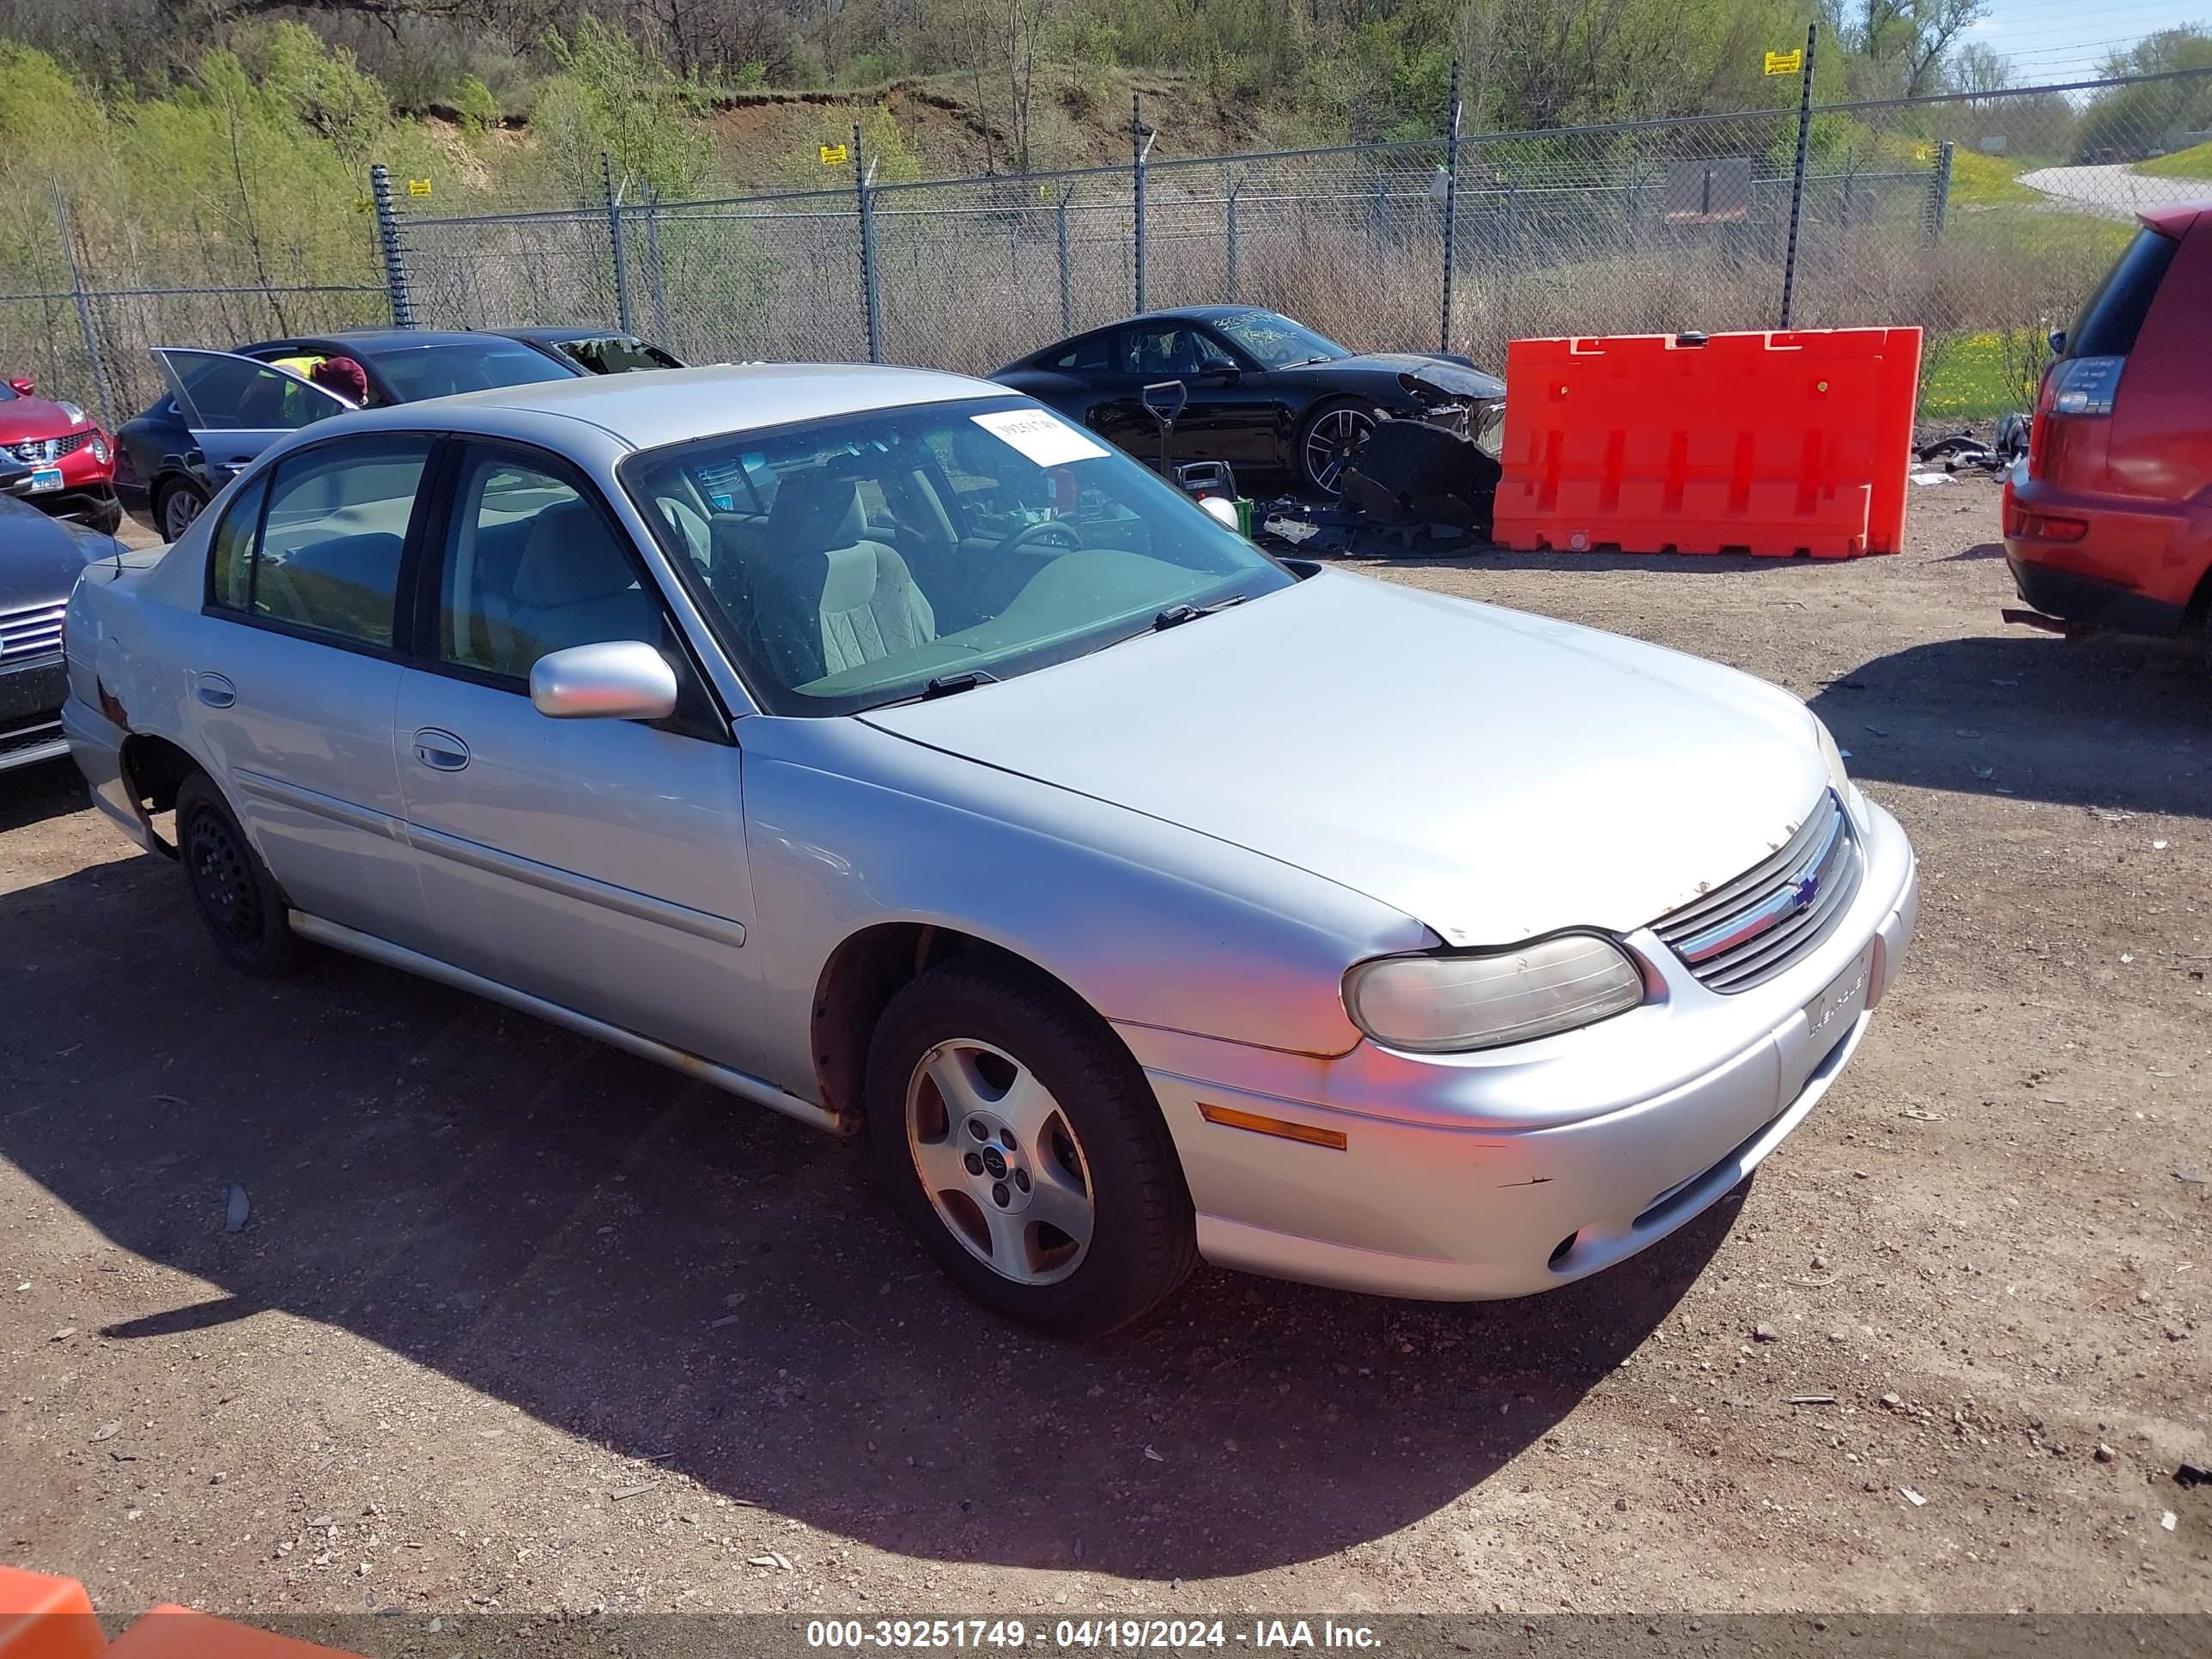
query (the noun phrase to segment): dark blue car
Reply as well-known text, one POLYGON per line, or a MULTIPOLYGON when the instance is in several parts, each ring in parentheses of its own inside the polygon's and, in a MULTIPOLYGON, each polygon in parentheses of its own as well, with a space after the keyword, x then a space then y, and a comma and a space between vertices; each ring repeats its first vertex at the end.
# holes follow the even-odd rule
POLYGON ((125 512, 170 541, 178 538, 234 471, 283 434, 348 408, 343 400, 276 364, 281 360, 346 356, 360 363, 367 376, 370 407, 509 386, 582 376, 587 370, 568 357, 498 333, 380 329, 266 341, 228 352, 185 348, 155 349, 171 392, 122 426, 117 434, 116 494, 125 512))

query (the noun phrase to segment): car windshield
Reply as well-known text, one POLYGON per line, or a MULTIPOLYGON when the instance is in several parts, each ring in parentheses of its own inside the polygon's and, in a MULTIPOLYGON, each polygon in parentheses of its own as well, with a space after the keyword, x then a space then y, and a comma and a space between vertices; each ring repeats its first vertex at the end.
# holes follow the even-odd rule
POLYGON ((722 435, 634 455, 620 469, 625 486, 760 703, 774 714, 832 715, 1012 677, 1099 649, 1152 628, 1165 611, 1260 596, 1290 584, 1292 576, 1141 465, 1025 399, 995 398, 876 410, 769 431, 722 435))
POLYGON ((1265 368, 1276 368, 1317 360, 1333 360, 1352 356, 1348 349, 1277 313, 1254 311, 1213 319, 1213 326, 1265 368))
POLYGON ((475 391, 573 378, 576 371, 519 342, 488 338, 467 341, 391 346, 364 353, 401 401, 410 402, 475 391))
POLYGON ((620 334, 559 341, 559 349, 593 374, 602 374, 653 370, 683 367, 671 354, 633 337, 620 334))

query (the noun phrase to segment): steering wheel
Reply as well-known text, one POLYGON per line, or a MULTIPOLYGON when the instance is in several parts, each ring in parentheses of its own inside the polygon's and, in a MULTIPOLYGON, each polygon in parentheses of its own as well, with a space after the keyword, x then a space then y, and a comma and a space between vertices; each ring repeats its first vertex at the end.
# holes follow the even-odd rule
POLYGON ((1082 545, 1080 536, 1072 525, 1061 520, 1041 520, 1024 526, 1004 538, 994 551, 1001 556, 1023 550, 1033 543, 1055 540, 1066 550, 1079 550, 1082 545))

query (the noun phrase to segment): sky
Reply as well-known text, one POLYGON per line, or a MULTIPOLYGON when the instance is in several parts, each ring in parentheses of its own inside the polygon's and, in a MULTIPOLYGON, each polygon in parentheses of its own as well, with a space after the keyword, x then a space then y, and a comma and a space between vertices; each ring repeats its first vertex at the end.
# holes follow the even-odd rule
POLYGON ((2128 47, 2142 36, 2188 22, 2212 28, 2212 0, 1989 0, 1989 14, 1964 38, 1983 40, 2014 61, 2017 84, 2052 83, 2094 77, 2107 52, 2128 47))

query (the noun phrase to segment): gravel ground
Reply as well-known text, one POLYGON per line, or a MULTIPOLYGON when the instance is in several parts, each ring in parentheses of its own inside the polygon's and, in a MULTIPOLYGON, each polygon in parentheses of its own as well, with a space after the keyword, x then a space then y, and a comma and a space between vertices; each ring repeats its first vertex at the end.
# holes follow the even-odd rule
POLYGON ((1852 1068, 1747 1194, 1623 1268, 1536 1300, 1470 1307, 1389 1303, 1207 1272, 1148 1328, 1091 1350, 1049 1346, 990 1322, 955 1297, 871 1194, 860 1154, 631 1059, 438 988, 343 958, 274 988, 219 969, 169 866, 131 851, 87 810, 67 767, 6 779, 0 811, 0 1559, 78 1575, 112 1612, 170 1597, 234 1613, 727 1608, 832 1613, 1268 1610, 2197 1610, 2212 1602, 2212 1490, 2175 1485, 2178 1462, 2212 1462, 2211 1169, 2212 690, 2177 651, 2005 629, 1995 487, 1978 479, 1916 492, 1909 552, 1849 563, 1516 556, 1374 565, 1384 576, 1613 628, 1735 663, 1807 696, 1919 848, 1926 899, 1917 948, 1852 1068), (250 1198, 247 1225, 225 1230, 232 1182, 250 1198))

